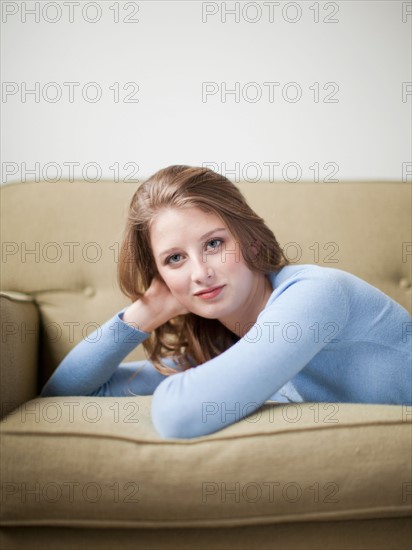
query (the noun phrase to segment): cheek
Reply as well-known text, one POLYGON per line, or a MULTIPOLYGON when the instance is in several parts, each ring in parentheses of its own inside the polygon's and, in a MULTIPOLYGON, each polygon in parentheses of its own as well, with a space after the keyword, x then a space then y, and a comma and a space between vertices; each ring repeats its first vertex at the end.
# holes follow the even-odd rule
POLYGON ((221 263, 221 267, 228 276, 230 276, 233 282, 237 281, 242 283, 242 286, 246 289, 253 278, 252 272, 247 265, 240 253, 238 256, 234 254, 227 254, 225 263, 221 263))
POLYGON ((181 275, 179 275, 178 271, 170 270, 162 270, 161 274, 166 284, 172 292, 178 292, 184 289, 184 282, 181 275))
POLYGON ((244 264, 240 251, 238 255, 234 253, 234 246, 225 253, 221 256, 224 258, 224 262, 220 262, 222 267, 225 271, 235 274, 241 272, 244 268, 244 264))

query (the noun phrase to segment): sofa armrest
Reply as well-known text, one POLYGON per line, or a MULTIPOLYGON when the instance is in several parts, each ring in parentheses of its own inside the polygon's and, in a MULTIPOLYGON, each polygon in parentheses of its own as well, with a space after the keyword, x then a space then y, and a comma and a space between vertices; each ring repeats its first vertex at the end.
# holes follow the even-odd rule
POLYGON ((39 324, 39 312, 33 299, 25 294, 9 291, 0 291, 0 298, 1 334, 0 355, 1 359, 0 370, 0 419, 19 406, 37 396, 38 372, 39 324))

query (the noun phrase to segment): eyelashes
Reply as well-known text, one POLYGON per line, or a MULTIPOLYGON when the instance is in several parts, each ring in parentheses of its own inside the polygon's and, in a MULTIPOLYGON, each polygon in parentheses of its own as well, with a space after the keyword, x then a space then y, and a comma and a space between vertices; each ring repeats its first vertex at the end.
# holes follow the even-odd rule
MULTIPOLYGON (((209 244, 214 242, 217 241, 219 242, 219 245, 213 248, 212 252, 213 251, 217 250, 224 242, 224 240, 219 238, 213 238, 206 242, 206 245, 210 245, 209 244)), ((179 263, 174 261, 171 262, 170 260, 175 257, 177 256, 181 256, 181 254, 175 253, 177 254, 173 254, 166 258, 165 262, 165 265, 179 263)))

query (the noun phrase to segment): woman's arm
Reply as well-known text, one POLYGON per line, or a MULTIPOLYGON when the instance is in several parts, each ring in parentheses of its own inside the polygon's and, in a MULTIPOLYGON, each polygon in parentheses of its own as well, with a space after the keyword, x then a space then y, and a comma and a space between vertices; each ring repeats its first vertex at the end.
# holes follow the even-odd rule
MULTIPOLYGON (((120 395, 122 381, 126 383, 126 376, 130 376, 130 367, 122 367, 120 378, 118 374, 110 385, 109 381, 123 359, 138 345, 148 338, 149 334, 124 322, 122 317, 126 309, 123 309, 77 345, 70 351, 57 368, 42 389, 40 395, 43 397, 63 395, 120 395)), ((139 380, 139 373, 135 380, 135 390, 139 380)), ((137 367, 142 366, 143 362, 138 362, 137 367)))
POLYGON ((152 409, 152 419, 156 429, 162 437, 191 438, 209 434, 219 430, 251 414, 306 366, 310 360, 326 346, 325 333, 316 338, 315 326, 322 328, 329 325, 335 328, 334 337, 338 336, 347 322, 348 310, 348 300, 339 283, 332 278, 309 275, 281 284, 276 297, 261 313, 252 327, 238 342, 218 356, 192 369, 172 376, 160 383, 153 394, 152 409))
MULTIPOLYGON (((121 364, 122 360, 137 346, 150 336, 150 332, 175 316, 187 313, 186 309, 171 295, 167 287, 158 277, 154 277, 150 286, 141 298, 119 312, 98 329, 72 349, 59 365, 39 394, 43 397, 62 395, 68 396, 79 395, 119 396, 130 395, 129 390, 138 395, 151 395, 154 390, 167 376, 160 373, 149 360, 121 364), (134 371, 143 367, 132 381, 128 381, 134 371)), ((181 370, 171 357, 162 360, 171 368, 181 370)))

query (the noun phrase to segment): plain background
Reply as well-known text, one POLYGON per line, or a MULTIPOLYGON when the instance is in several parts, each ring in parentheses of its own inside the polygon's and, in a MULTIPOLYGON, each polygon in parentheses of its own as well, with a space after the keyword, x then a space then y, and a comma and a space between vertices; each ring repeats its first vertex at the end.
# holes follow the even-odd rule
POLYGON ((235 181, 242 180, 314 181, 383 180, 411 181, 411 158, 411 51, 412 3, 396 1, 285 2, 111 1, 91 2, 80 0, 73 2, 2 2, 2 128, 2 184, 45 178, 52 182, 68 178, 138 182, 169 164, 208 165, 235 181), (94 101, 97 89, 101 92, 100 100, 94 101), (67 83, 73 82, 71 99, 67 83), (205 95, 205 85, 215 93, 205 95), (24 91, 37 89, 37 96, 24 91))

